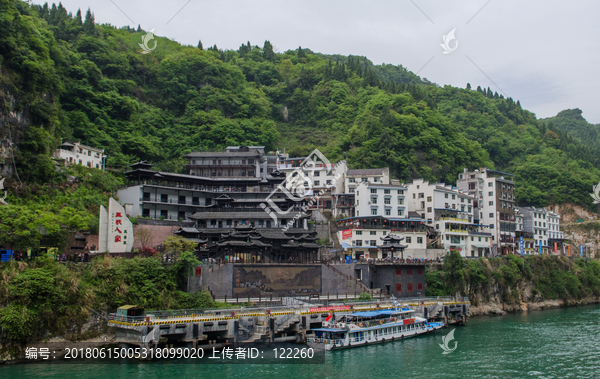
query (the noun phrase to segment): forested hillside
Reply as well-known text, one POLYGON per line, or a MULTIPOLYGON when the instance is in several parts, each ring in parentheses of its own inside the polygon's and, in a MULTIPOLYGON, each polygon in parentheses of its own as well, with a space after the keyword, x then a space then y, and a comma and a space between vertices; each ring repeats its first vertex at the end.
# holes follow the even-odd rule
POLYGON ((600 181, 600 158, 593 148, 563 130, 538 120, 517 102, 486 89, 440 87, 397 65, 375 65, 365 57, 319 55, 304 47, 277 54, 267 40, 259 46, 245 41, 238 50, 223 51, 217 47, 183 46, 166 38, 156 37, 156 49, 145 55, 138 45, 147 31, 94 24, 93 13, 67 10, 60 5, 31 6, 18 0, 0 0, 0 111, 2 115, 0 139, 8 135, 8 127, 18 138, 17 169, 25 181, 48 182, 55 169, 47 154, 64 138, 107 149, 109 165, 117 169, 142 158, 156 164, 162 170, 183 171, 183 154, 197 150, 220 149, 230 144, 264 145, 269 149, 284 149, 296 157, 318 147, 332 160, 347 159, 351 168, 390 166, 393 176, 405 181, 418 177, 452 183, 464 166, 471 169, 487 166, 516 174, 518 204, 542 206, 552 203, 574 202, 589 208, 592 200, 588 195, 594 183, 600 181))

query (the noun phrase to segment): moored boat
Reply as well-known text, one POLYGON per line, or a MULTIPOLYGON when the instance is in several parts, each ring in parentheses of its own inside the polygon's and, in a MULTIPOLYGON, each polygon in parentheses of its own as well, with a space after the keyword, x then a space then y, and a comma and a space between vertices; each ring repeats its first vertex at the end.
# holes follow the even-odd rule
POLYGON ((443 327, 444 323, 430 322, 423 318, 414 316, 414 310, 407 308, 397 309, 390 309, 351 313, 343 315, 337 320, 332 313, 329 320, 324 322, 322 328, 314 329, 314 335, 307 339, 308 346, 317 349, 329 350, 347 348, 387 342, 416 336, 434 331, 443 327))

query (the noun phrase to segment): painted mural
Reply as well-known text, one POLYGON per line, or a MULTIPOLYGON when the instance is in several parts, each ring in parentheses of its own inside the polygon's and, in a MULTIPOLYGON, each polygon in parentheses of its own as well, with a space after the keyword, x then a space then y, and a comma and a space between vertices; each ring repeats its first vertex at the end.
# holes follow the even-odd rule
POLYGON ((285 267, 277 266, 273 267, 257 266, 236 266, 233 273, 234 277, 233 295, 243 297, 273 296, 274 297, 299 295, 316 294, 321 292, 321 266, 293 266, 285 267))

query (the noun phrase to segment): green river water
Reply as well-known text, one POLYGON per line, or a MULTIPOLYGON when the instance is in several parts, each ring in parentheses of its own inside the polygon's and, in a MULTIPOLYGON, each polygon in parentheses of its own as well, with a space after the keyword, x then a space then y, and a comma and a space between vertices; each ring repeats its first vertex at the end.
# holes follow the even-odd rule
POLYGON ((96 364, 91 363, 69 364, 21 364, 0 366, 0 378, 74 378, 93 379, 116 378, 226 378, 262 379, 273 378, 378 378, 514 378, 530 377, 539 378, 600 378, 600 306, 580 307, 533 312, 495 317, 480 317, 471 319, 466 327, 457 327, 453 336, 458 343, 455 352, 445 355, 438 344, 442 342, 442 337, 454 328, 443 329, 437 333, 416 338, 327 353, 325 364, 200 364, 156 363, 96 364))

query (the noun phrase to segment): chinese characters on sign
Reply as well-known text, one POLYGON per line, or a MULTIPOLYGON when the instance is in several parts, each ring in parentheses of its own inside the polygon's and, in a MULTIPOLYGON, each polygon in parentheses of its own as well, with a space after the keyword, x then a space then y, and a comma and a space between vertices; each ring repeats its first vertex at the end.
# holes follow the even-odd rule
POLYGON ((133 226, 126 216, 124 208, 116 201, 112 197, 109 201, 109 207, 108 211, 102 205, 100 210, 99 243, 101 252, 131 252, 133 245, 133 226))

